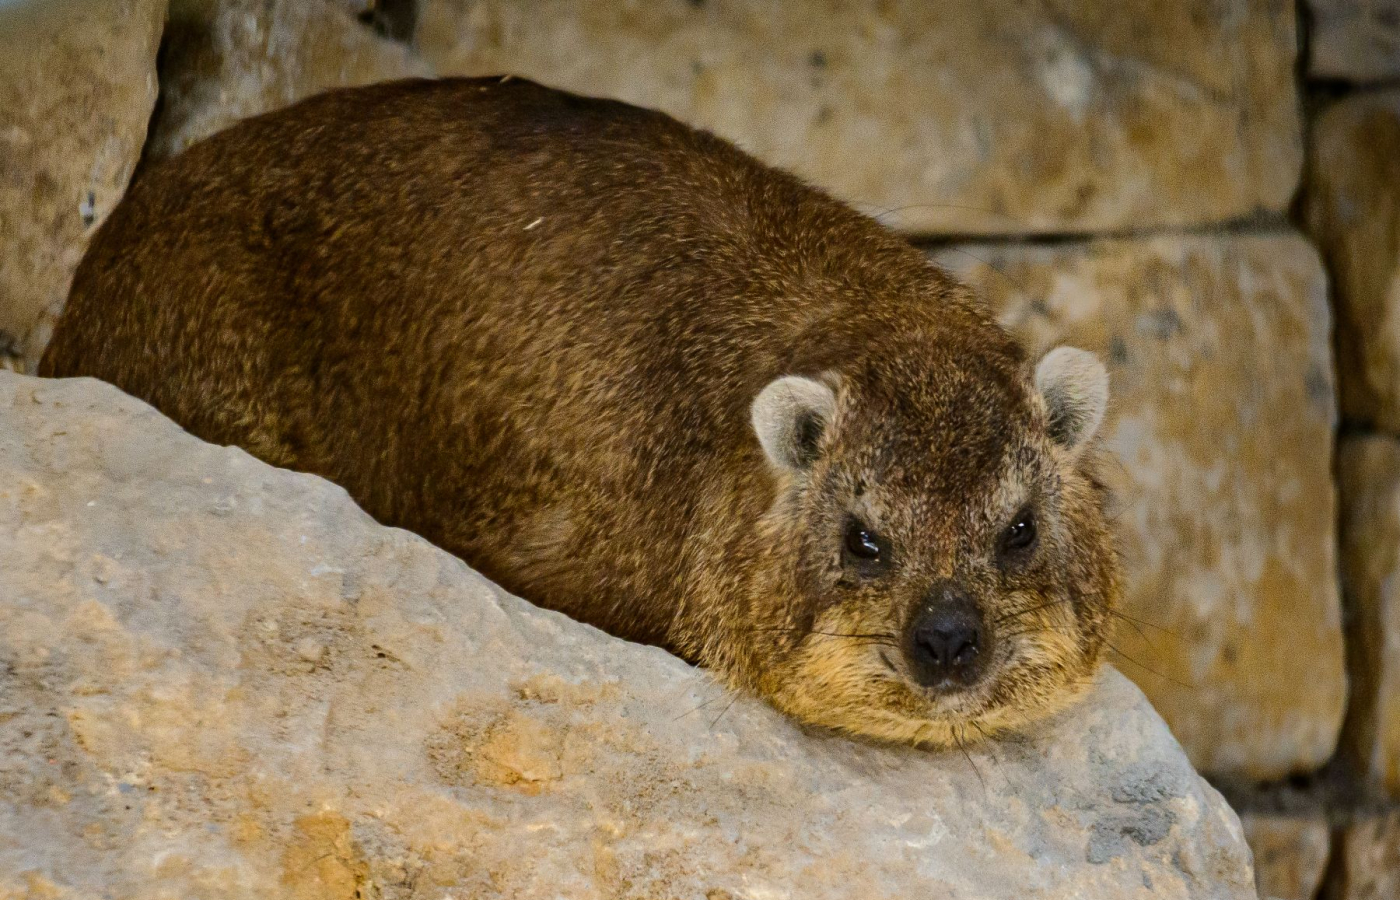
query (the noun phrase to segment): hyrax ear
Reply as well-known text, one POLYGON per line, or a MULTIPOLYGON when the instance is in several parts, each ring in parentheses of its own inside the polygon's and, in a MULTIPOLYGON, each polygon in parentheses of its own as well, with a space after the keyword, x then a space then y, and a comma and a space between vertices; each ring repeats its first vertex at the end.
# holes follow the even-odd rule
POLYGON ((1090 352, 1062 345, 1049 351, 1036 366, 1034 378, 1036 387, 1044 399, 1049 415, 1049 430, 1052 440, 1074 453, 1091 440, 1103 420, 1108 400, 1108 374, 1099 359, 1090 352))
POLYGON ((759 441, 769 460, 777 467, 793 471, 805 471, 817 457, 819 439, 832 420, 835 409, 835 396, 831 388, 813 379, 797 376, 784 376, 772 381, 758 395, 751 406, 751 420, 759 441))

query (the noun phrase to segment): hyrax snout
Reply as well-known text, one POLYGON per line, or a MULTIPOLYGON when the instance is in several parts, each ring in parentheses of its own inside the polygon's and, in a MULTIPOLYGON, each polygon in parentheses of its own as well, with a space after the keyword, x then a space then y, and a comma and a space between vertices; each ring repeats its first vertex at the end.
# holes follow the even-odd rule
POLYGON ((143 173, 91 242, 40 373, 99 376, 150 402, 196 434, 338 482, 380 521, 417 531, 522 596, 627 638, 667 647, 806 722, 884 739, 940 746, 1014 727, 1065 704, 1093 675, 1118 587, 1093 445, 1108 395, 1104 368, 1087 352, 1058 348, 1034 364, 970 294, 899 237, 800 181, 659 113, 555 91, 516 78, 400 82, 327 94, 240 124, 143 173))
POLYGON ((987 631, 982 608, 954 582, 944 581, 935 584, 913 613, 904 630, 904 651, 911 676, 920 686, 937 691, 955 691, 976 683, 981 677, 986 656, 991 654, 991 634, 987 631))

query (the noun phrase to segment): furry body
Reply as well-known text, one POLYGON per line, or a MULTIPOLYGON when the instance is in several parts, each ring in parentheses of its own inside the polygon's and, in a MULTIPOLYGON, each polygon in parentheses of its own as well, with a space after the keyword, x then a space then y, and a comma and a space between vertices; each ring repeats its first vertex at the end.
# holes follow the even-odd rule
POLYGON ((623 637, 667 647, 808 722, 893 740, 946 744, 970 724, 989 731, 1031 719, 1067 699, 1095 668, 1117 577, 1088 452, 1054 443, 1051 410, 1021 349, 966 292, 899 237, 788 175, 763 166, 726 143, 652 111, 553 91, 522 80, 408 81, 333 93, 239 124, 143 174, 92 241, 40 374, 98 376, 150 402, 199 437, 338 482, 378 520, 418 532, 517 594, 623 637), (935 584, 958 584, 999 638, 995 672, 974 690, 946 696, 911 684, 899 638, 935 584), (764 450, 750 423, 756 396, 780 376, 799 376, 831 393, 830 407, 798 422, 813 442, 811 458, 787 465, 764 450), (1045 523, 1036 567, 988 566, 986 548, 1031 494, 1045 523), (879 574, 851 569, 840 544, 854 514, 875 523, 892 548, 879 574))

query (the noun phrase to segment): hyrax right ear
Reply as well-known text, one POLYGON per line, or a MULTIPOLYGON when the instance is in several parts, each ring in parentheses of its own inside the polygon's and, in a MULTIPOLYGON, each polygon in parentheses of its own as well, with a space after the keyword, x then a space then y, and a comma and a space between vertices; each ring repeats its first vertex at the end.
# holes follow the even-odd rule
POLYGON ((759 441, 770 462, 779 468, 796 472, 808 469, 817 456, 820 438, 832 420, 835 409, 835 396, 831 388, 813 379, 797 376, 783 376, 771 382, 758 395, 751 406, 751 420, 759 441))
POLYGON ((1049 415, 1049 430, 1051 439, 1073 453, 1077 453, 1091 440, 1102 422, 1108 402, 1108 375, 1101 361, 1091 352, 1062 345, 1050 351, 1036 365, 1034 381, 1045 402, 1049 415))

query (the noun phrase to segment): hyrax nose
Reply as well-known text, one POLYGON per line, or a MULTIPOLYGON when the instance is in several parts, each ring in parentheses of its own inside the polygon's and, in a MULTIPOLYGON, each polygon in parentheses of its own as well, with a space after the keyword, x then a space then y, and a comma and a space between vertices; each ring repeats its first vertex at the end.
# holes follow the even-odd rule
POLYGON ((933 591, 912 622, 908 638, 908 653, 915 678, 924 686, 944 688, 970 685, 977 680, 983 667, 984 653, 984 637, 980 619, 975 606, 965 593, 955 588, 946 587, 933 591))

